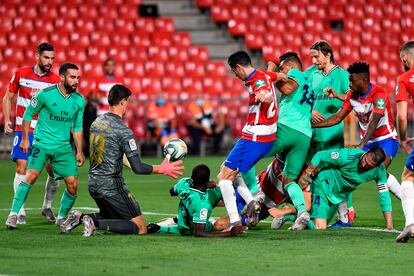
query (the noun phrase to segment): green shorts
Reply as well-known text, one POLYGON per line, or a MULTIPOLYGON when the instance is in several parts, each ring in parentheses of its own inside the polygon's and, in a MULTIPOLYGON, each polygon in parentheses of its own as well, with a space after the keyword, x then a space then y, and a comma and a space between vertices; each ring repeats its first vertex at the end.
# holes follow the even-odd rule
POLYGON ((278 124, 277 133, 277 137, 272 149, 268 156, 274 156, 280 152, 285 160, 285 166, 283 172, 285 177, 293 179, 297 179, 302 171, 308 152, 311 140, 311 138, 300 132, 282 124, 278 124))
MULTIPOLYGON (((335 205, 329 201, 327 197, 324 189, 322 185, 324 185, 323 183, 315 182, 313 182, 311 188, 312 186, 312 202, 311 215, 311 219, 326 219, 328 224, 333 217, 336 213, 337 209, 336 205, 335 205)), ((323 182, 326 180, 322 180, 323 182)))
POLYGON ((63 179, 64 177, 71 176, 77 176, 78 174, 77 162, 76 160, 70 144, 52 150, 46 149, 33 144, 28 160, 27 168, 36 170, 40 172, 42 171, 48 160, 53 170, 55 180, 63 179))
POLYGON ((323 150, 334 149, 339 149, 344 147, 344 140, 342 139, 334 139, 336 140, 326 141, 316 141, 312 140, 311 143, 309 150, 309 152, 306 160, 308 161, 306 162, 310 162, 314 155, 318 152, 323 150))

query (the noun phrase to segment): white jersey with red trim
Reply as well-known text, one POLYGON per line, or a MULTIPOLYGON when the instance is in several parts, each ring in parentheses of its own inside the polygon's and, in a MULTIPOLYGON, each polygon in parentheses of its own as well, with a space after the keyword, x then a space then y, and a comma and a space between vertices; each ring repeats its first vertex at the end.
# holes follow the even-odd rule
MULTIPOLYGON (((9 91, 14 94, 17 94, 16 113, 16 124, 15 131, 22 131, 22 127, 23 117, 24 113, 32 98, 41 90, 51 86, 59 82, 59 76, 58 76, 52 72, 49 72, 45 75, 41 76, 37 75, 34 71, 34 66, 32 67, 25 67, 17 69, 13 75, 10 81, 8 88, 9 91)), ((30 132, 34 132, 33 131, 36 125, 38 116, 36 114, 31 121, 31 125, 30 132)))
POLYGON ((369 91, 361 97, 357 94, 351 91, 348 92, 346 99, 343 104, 342 108, 349 111, 353 110, 358 118, 360 130, 361 140, 368 128, 371 119, 374 112, 382 115, 373 134, 369 139, 368 143, 372 143, 390 138, 398 139, 398 135, 393 123, 392 113, 391 112, 388 94, 383 88, 375 84, 371 84, 369 91))
POLYGON ((246 123, 242 130, 242 138, 248 140, 262 142, 270 142, 276 140, 277 120, 277 102, 275 90, 273 84, 277 77, 277 73, 267 72, 259 69, 255 69, 250 76, 246 79, 245 84, 249 93, 249 99, 248 118, 246 123), (264 103, 256 102, 255 97, 260 91, 268 91, 272 93, 273 97, 273 103, 264 103))

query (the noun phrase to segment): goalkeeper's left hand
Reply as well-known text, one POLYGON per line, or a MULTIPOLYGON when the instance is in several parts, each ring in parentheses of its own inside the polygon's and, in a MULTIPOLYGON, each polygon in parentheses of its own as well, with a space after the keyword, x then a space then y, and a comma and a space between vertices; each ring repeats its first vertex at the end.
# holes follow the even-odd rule
POLYGON ((182 175, 185 168, 184 166, 180 166, 183 162, 184 161, 180 160, 170 163, 167 157, 166 157, 162 163, 161 165, 155 166, 155 168, 154 172, 158 174, 163 174, 169 176, 174 179, 177 179, 179 175, 182 175))

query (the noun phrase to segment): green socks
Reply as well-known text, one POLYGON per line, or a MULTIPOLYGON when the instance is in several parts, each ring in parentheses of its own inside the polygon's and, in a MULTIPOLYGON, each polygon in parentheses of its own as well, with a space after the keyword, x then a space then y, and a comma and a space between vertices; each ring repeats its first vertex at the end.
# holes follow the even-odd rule
POLYGON ((302 212, 306 211, 306 206, 305 202, 304 195, 298 184, 294 182, 289 182, 285 187, 285 189, 289 195, 297 211, 298 217, 302 212))
POLYGON ((248 188, 251 193, 254 194, 258 191, 258 185, 256 177, 256 172, 255 167, 252 167, 251 169, 244 174, 242 174, 242 177, 248 188))
POLYGON ((13 200, 11 211, 13 213, 18 213, 20 210, 25 201, 32 186, 24 181, 22 181, 19 185, 15 193, 13 200))
POLYGON ((291 221, 294 222, 296 220, 297 216, 295 215, 286 215, 282 217, 287 221, 291 221))
POLYGON ((308 229, 313 230, 317 230, 316 226, 314 224, 313 220, 309 220, 307 226, 308 229))
POLYGON ((171 226, 160 226, 160 232, 166 233, 179 234, 180 234, 179 228, 178 225, 175 225, 171 226))
POLYGON ((77 197, 76 195, 72 195, 65 189, 61 199, 61 206, 59 210, 58 216, 62 218, 65 218, 68 214, 74 203, 77 197))
POLYGON ((348 196, 347 201, 347 208, 349 208, 353 206, 352 194, 351 192, 348 196))

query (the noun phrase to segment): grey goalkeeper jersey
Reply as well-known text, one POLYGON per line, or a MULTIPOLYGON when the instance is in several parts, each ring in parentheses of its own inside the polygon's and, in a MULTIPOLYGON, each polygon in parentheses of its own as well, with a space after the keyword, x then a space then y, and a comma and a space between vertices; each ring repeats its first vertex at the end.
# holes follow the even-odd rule
POLYGON ((123 191, 128 191, 122 175, 123 159, 124 152, 128 158, 134 155, 140 155, 132 131, 124 123, 121 117, 112 113, 105 113, 93 122, 90 129, 90 164, 88 184, 89 192, 97 196, 112 196, 123 191))

